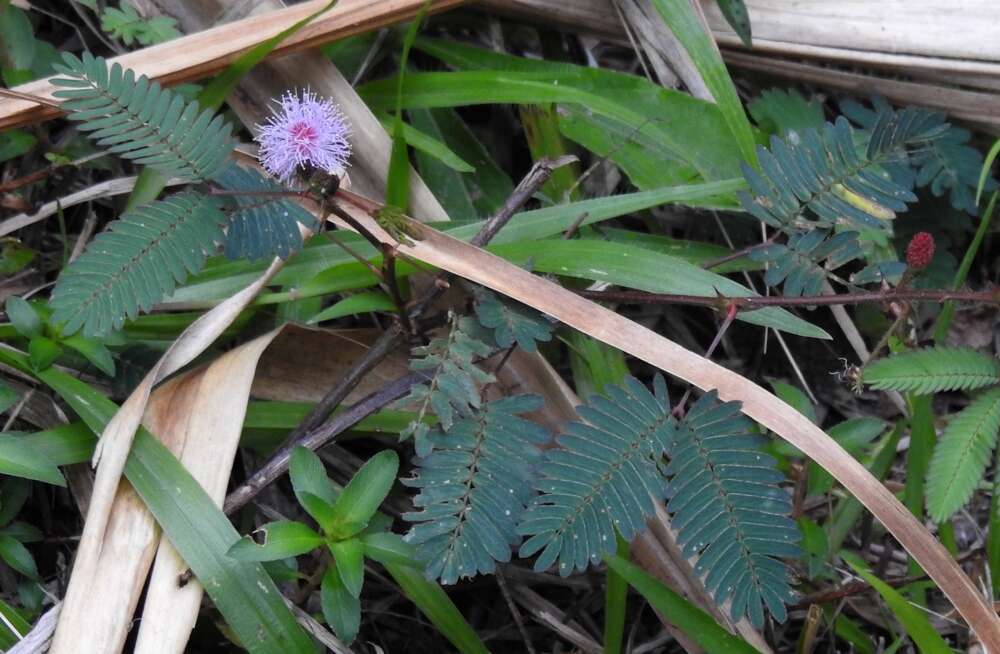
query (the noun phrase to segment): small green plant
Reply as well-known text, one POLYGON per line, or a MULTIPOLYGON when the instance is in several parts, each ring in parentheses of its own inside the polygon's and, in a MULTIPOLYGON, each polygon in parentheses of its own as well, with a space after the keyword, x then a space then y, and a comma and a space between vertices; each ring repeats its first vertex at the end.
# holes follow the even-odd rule
POLYGON ((349 644, 356 638, 361 620, 360 595, 363 587, 365 559, 396 564, 413 564, 413 551, 400 537, 387 531, 389 520, 377 511, 395 482, 399 459, 393 451, 383 451, 370 458, 343 489, 338 489, 329 478, 319 457, 303 447, 297 447, 292 454, 290 473, 295 495, 304 510, 318 524, 319 532, 299 521, 279 521, 266 524, 255 532, 263 540, 259 543, 249 536, 230 547, 229 556, 246 561, 277 561, 308 553, 323 546, 333 559, 322 575, 321 604, 324 617, 337 636, 349 644))
POLYGON ((147 19, 140 16, 134 7, 128 2, 122 1, 117 8, 107 6, 101 16, 101 28, 111 36, 121 40, 125 45, 129 46, 136 42, 143 46, 147 46, 167 41, 180 36, 180 32, 176 29, 176 22, 173 18, 166 16, 155 16, 147 19))

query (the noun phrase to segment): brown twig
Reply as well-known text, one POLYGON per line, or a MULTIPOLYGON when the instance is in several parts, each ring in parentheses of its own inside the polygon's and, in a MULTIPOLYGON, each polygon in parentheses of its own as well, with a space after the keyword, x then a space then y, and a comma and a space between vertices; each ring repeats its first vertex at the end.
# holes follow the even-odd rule
POLYGON ((382 333, 373 345, 345 376, 341 377, 336 385, 332 387, 290 434, 282 445, 282 448, 292 446, 308 433, 319 428, 333 412, 357 386, 361 380, 389 355, 402 341, 403 332, 398 325, 390 325, 388 329, 382 333))
POLYGON ((797 297, 775 296, 739 296, 735 297, 653 293, 641 291, 600 291, 576 290, 577 294, 592 300, 623 303, 667 305, 683 304, 725 309, 730 306, 735 306, 743 312, 768 307, 804 307, 918 301, 944 302, 949 301, 1000 304, 1000 290, 980 291, 956 291, 945 289, 907 289, 797 297))
POLYGON ((776 231, 767 239, 759 243, 755 243, 731 252, 730 253, 702 263, 701 268, 709 270, 723 264, 740 258, 746 256, 754 250, 774 243, 777 238, 781 233, 776 231))
POLYGON ((411 372, 384 386, 335 416, 319 428, 307 433, 296 441, 281 448, 269 458, 270 459, 239 487, 227 496, 224 506, 225 513, 231 514, 246 504, 262 490, 277 479, 287 471, 292 449, 296 446, 302 446, 312 450, 318 449, 360 421, 385 407, 404 396, 412 386, 425 380, 428 376, 423 372, 411 372))
MULTIPOLYGON (((489 243, 514 215, 550 178, 554 170, 577 160, 574 156, 565 156, 554 160, 546 158, 538 160, 521 181, 499 210, 486 221, 478 233, 469 242, 478 247, 482 247, 489 243)), ((441 272, 436 279, 431 291, 411 308, 410 313, 411 317, 418 317, 444 293, 453 275, 441 272)))

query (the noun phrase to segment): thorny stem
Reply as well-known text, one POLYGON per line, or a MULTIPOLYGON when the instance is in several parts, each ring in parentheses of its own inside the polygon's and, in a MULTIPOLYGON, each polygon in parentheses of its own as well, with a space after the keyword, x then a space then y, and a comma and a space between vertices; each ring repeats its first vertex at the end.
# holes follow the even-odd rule
POLYGON ((602 291, 576 290, 578 294, 591 300, 623 303, 665 305, 683 304, 725 309, 732 305, 743 311, 749 311, 766 307, 802 307, 918 301, 942 302, 949 301, 1000 304, 1000 290, 978 291, 957 291, 946 289, 914 289, 906 288, 879 291, 796 297, 774 296, 740 296, 734 297, 652 293, 641 291, 602 291))

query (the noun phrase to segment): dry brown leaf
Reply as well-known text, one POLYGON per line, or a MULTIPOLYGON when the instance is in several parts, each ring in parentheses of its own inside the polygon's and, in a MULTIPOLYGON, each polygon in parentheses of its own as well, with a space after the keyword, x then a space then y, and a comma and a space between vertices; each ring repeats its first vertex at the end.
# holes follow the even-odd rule
MULTIPOLYGON (((279 336, 263 355, 258 366, 251 393, 257 399, 297 402, 318 402, 327 393, 334 381, 344 376, 370 348, 381 332, 374 329, 348 329, 330 330, 298 327, 279 336)), ((346 397, 345 404, 350 404, 376 390, 385 384, 408 372, 409 352, 404 347, 391 354, 346 397)))
MULTIPOLYGON (((158 438, 177 443, 178 449, 174 453, 217 505, 221 506, 224 500, 234 458, 238 446, 251 386, 260 357, 279 333, 279 328, 227 353, 205 368, 192 371, 156 390, 145 416, 154 427, 158 438)), ((167 539, 161 538, 143 609, 135 654, 182 654, 198 616, 203 590, 196 578, 181 586, 177 581, 188 567, 167 539)))
MULTIPOLYGON (((257 281, 203 315, 183 331, 129 397, 106 427, 95 449, 94 461, 98 463, 94 487, 58 625, 53 643, 53 652, 78 652, 81 634, 88 634, 87 606, 93 603, 94 581, 114 569, 120 559, 113 558, 107 546, 120 536, 118 526, 112 519, 112 507, 120 487, 131 489, 121 478, 134 436, 142 419, 152 388, 157 384, 189 363, 211 345, 253 299, 284 263, 277 258, 257 281)), ((127 627, 128 619, 115 629, 127 627)))
MULTIPOLYGON (((935 582, 990 650, 1000 652, 1000 619, 984 601, 973 584, 946 550, 885 487, 835 441, 795 409, 752 381, 636 323, 545 279, 524 270, 494 255, 413 221, 410 226, 422 237, 410 245, 396 244, 399 252, 487 287, 552 316, 561 322, 680 378, 703 390, 717 389, 722 400, 740 400, 745 414, 797 447, 829 472, 877 517, 935 582)), ((348 210, 362 225, 388 242, 394 242, 367 212, 352 206, 348 210)), ((354 196, 359 206, 369 206, 372 202, 354 196)))
MULTIPOLYGON (((218 72, 254 46, 272 37, 328 4, 329 0, 311 0, 281 10, 253 16, 118 56, 110 60, 168 85, 204 78, 218 72)), ((424 0, 340 0, 335 7, 281 43, 269 56, 275 57, 306 49, 323 43, 405 20, 414 16, 424 6, 424 0)), ((0 130, 19 126, 56 117, 60 113, 55 108, 16 98, 2 97, 0 101, 0 130)), ((56 87, 47 78, 14 87, 13 91, 51 100, 56 87)), ((465 0, 430 0, 430 11, 435 12, 460 4, 465 0)))

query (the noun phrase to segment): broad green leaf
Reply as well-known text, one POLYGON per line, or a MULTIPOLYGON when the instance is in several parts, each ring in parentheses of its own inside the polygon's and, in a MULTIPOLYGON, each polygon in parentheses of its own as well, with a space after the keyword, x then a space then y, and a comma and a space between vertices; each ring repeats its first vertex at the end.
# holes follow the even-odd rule
POLYGON ((325 620, 339 638, 348 644, 354 642, 360 627, 361 615, 360 600, 347 591, 335 567, 331 565, 327 568, 321 583, 321 607, 325 620))
POLYGON ((402 565, 383 561, 382 563, 406 596, 462 654, 490 654, 488 649, 445 592, 438 584, 427 580, 422 573, 422 568, 414 565, 402 565))
POLYGON ((0 413, 5 412, 17 403, 20 398, 17 392, 8 386, 0 382, 0 413))
POLYGON ((379 312, 394 312, 396 308, 392 300, 383 291, 372 291, 351 295, 324 309, 309 319, 307 324, 313 324, 342 317, 362 313, 379 312))
POLYGON ((324 541, 322 537, 306 525, 296 521, 275 521, 262 526, 255 533, 263 533, 263 542, 259 544, 250 536, 240 539, 228 551, 229 556, 242 561, 274 561, 307 553, 322 545, 324 541))
MULTIPOLYGON (((609 243, 601 240, 551 240, 520 243, 491 247, 491 251, 521 265, 530 260, 534 271, 587 279, 655 293, 686 294, 708 297, 753 295, 749 289, 725 277, 700 268, 680 259, 641 248, 609 243)), ((737 319, 753 324, 775 328, 790 333, 816 338, 830 338, 825 331, 783 309, 770 307, 761 310, 739 313, 737 319)))
POLYGON ((969 405, 950 420, 934 450, 927 474, 926 493, 927 509, 930 516, 936 522, 944 521, 961 508, 969 499, 983 477, 995 446, 1000 425, 1000 388, 991 388, 974 399, 969 405))
POLYGON ((75 335, 61 340, 61 344, 66 346, 76 351, 83 356, 92 364, 111 378, 115 375, 115 365, 114 360, 110 352, 103 343, 95 339, 86 338, 80 335, 75 335))
POLYGON ((4 534, 0 534, 0 557, 10 566, 17 571, 33 580, 38 580, 39 576, 33 556, 22 543, 11 536, 4 534))
POLYGON ((916 394, 927 394, 945 391, 972 390, 1000 382, 1000 362, 994 357, 983 354, 969 348, 937 347, 905 352, 875 361, 864 367, 862 380, 877 390, 908 392, 916 394))
MULTIPOLYGON (((633 116, 643 116, 643 122, 637 123, 629 119, 629 115, 584 102, 579 104, 594 115, 609 118, 629 128, 630 132, 622 132, 620 142, 633 140, 695 167, 706 180, 725 178, 735 175, 733 166, 739 167, 740 150, 717 105, 694 98, 688 94, 666 89, 644 78, 601 68, 511 56, 450 41, 420 38, 415 46, 458 69, 496 72, 499 85, 505 83, 507 74, 537 74, 557 87, 570 87, 627 107, 633 116), (683 152, 686 146, 698 151, 683 152)), ((575 103, 572 99, 536 98, 526 104, 554 102, 575 103)), ((470 94, 489 95, 493 90, 476 86, 469 89, 470 94)))
POLYGON ((609 567, 626 580, 650 603, 659 614, 669 617, 670 622, 710 654, 753 654, 757 651, 743 640, 729 633, 709 615, 660 582, 618 555, 614 555, 606 558, 609 567))
POLYGON ((738 144, 743 159, 755 166, 757 162, 753 133, 735 88, 713 38, 709 33, 689 0, 651 0, 662 18, 689 55, 716 102, 725 121, 738 144))
MULTIPOLYGON (((846 420, 831 427, 827 430, 828 435, 852 455, 857 456, 868 445, 884 432, 888 424, 880 419, 869 417, 860 417, 846 420)), ((829 491, 833 488, 835 481, 834 477, 822 467, 810 460, 807 465, 807 495, 814 496, 821 495, 829 491)))
POLYGON ((364 528, 378 509, 395 481, 399 463, 397 454, 391 450, 384 450, 370 458, 358 471, 341 492, 334 505, 334 512, 337 525, 334 529, 334 535, 341 538, 351 536, 364 528))
MULTIPOLYGON (((227 555, 228 550, 240 537, 227 518, 190 474, 164 446, 141 427, 136 436, 125 470, 126 476, 147 505, 175 548, 202 583, 207 593, 241 641, 251 652, 263 654, 283 654, 287 652, 315 652, 315 646, 295 620, 274 583, 259 564, 236 561, 227 555)), ((100 432, 118 409, 116 405, 84 382, 60 371, 51 368, 36 374, 38 378, 64 399, 91 430, 100 432)), ((32 373, 26 356, 10 349, 0 349, 0 361, 23 372, 32 373)))
POLYGON ((324 534, 331 532, 335 525, 335 516, 332 504, 307 491, 296 491, 296 495, 299 502, 306 511, 317 523, 324 534))
MULTIPOLYGON (((37 143, 37 139, 29 133, 21 130, 10 130, 0 134, 0 163, 16 158, 30 151, 37 143)), ((4 272, 0 269, 0 273, 4 272)))
POLYGON ((0 434, 0 473, 43 482, 60 486, 65 486, 65 480, 58 468, 33 446, 35 440, 30 436, 18 436, 6 434, 0 434))
POLYGON ((300 446, 296 446, 291 453, 289 471, 293 489, 296 494, 307 492, 332 505, 335 501, 338 493, 327 474, 325 466, 319 456, 307 448, 300 446))
POLYGON ((41 371, 50 367, 63 351, 61 346, 51 339, 43 336, 38 336, 30 340, 28 349, 29 353, 29 360, 33 370, 37 371, 41 371))
POLYGON ((43 332, 44 326, 42 319, 34 307, 27 301, 20 297, 13 295, 7 298, 5 306, 8 319, 20 335, 29 339, 41 336, 43 332))
POLYGON ((30 69, 35 56, 36 42, 32 25, 27 15, 22 9, 3 3, 0 13, 0 55, 2 55, 2 67, 6 69, 23 70, 30 69))
MULTIPOLYGON (((694 166, 706 181, 731 177, 738 171, 738 153, 726 139, 725 124, 712 124, 718 115, 712 104, 699 101, 685 94, 661 88, 657 89, 660 104, 657 116, 648 115, 642 96, 631 95, 632 87, 650 82, 622 75, 622 80, 615 80, 615 88, 591 90, 591 80, 581 80, 576 73, 560 76, 547 71, 525 72, 487 70, 437 73, 409 73, 403 83, 404 107, 408 109, 453 107, 482 104, 517 104, 570 103, 585 107, 596 114, 629 126, 637 139, 649 139, 677 160, 694 166), (669 123, 662 120, 664 115, 670 115, 669 123), (697 133, 698 143, 692 138, 697 133)), ((376 110, 387 109, 395 98, 394 90, 397 80, 392 78, 365 84, 360 90, 365 100, 376 110)))
POLYGON ((328 542, 328 547, 334 558, 335 567, 343 585, 352 596, 359 597, 363 586, 364 576, 364 559, 365 547, 360 539, 351 538, 345 540, 328 542))
POLYGON ((776 396, 810 419, 814 424, 818 424, 815 408, 805 393, 797 387, 780 380, 769 380, 771 386, 776 396))
POLYGON ((364 545, 364 555, 373 560, 386 565, 415 565, 416 557, 416 549, 411 545, 403 541, 400 535, 389 532, 379 532, 363 535, 361 540, 364 545))
POLYGON ((912 604, 896 590, 874 575, 862 560, 852 552, 841 551, 841 558, 878 592, 899 621, 918 649, 924 654, 954 654, 952 650, 932 626, 925 612, 912 604))

